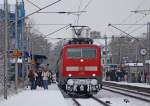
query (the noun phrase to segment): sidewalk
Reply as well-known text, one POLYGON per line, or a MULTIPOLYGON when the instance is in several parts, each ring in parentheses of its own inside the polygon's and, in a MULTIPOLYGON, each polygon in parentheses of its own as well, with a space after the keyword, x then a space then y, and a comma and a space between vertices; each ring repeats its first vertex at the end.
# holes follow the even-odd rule
POLYGON ((59 105, 63 106, 67 106, 67 104, 56 84, 51 84, 53 85, 50 85, 48 90, 44 90, 43 88, 37 88, 36 90, 32 90, 32 91, 29 89, 26 90, 21 92, 16 95, 15 95, 8 97, 8 100, 6 100, 0 101, 0 106, 61 106, 59 105))

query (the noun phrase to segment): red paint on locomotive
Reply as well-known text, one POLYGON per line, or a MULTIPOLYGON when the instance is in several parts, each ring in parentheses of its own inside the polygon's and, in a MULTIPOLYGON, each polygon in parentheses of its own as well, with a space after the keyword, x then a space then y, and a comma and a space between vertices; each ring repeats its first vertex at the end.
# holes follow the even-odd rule
MULTIPOLYGON (((73 79, 75 81, 74 79, 78 79, 80 83, 80 79, 84 79, 86 80, 85 83, 89 78, 91 82, 87 85, 88 87, 89 85, 93 87, 93 86, 97 88, 95 88, 98 92, 101 88, 102 84, 102 77, 101 60, 101 55, 100 47, 96 45, 90 44, 69 44, 64 46, 61 52, 61 55, 59 59, 58 66, 59 75, 58 76, 58 84, 64 88, 65 89, 70 89, 72 86, 72 90, 74 89, 73 85, 68 85, 69 82, 66 82, 70 79, 73 79), (92 79, 96 79, 97 80, 97 84, 95 85, 91 85, 91 83, 94 80, 92 79), (76 55, 79 53, 75 53, 75 52, 80 52, 80 50, 85 52, 82 52, 81 52, 81 56, 80 56, 76 55), (87 53, 88 56, 84 58, 84 54, 85 54, 86 54, 86 51, 88 51, 87 53), (74 53, 74 54, 71 54, 72 53, 71 51, 69 55, 69 50, 74 52, 74 53), (90 56, 88 53, 90 53, 91 52, 90 56), (75 54, 75 55, 77 56, 72 56, 75 54), (71 87, 68 87, 69 86, 71 87)), ((90 91, 88 92, 93 92, 91 91, 90 91)), ((90 87, 89 89, 91 89, 90 87)), ((85 84, 84 85, 85 87, 85 84)))

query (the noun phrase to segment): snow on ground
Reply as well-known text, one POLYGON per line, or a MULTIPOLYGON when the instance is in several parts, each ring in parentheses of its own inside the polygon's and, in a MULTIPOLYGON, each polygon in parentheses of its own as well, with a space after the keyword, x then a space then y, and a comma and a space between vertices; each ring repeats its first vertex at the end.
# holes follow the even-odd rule
POLYGON ((103 106, 103 105, 94 100, 89 98, 88 100, 87 98, 85 99, 81 98, 83 99, 77 99, 78 102, 81 103, 82 106, 103 106))
POLYGON ((111 81, 107 81, 105 82, 117 83, 115 84, 126 85, 135 86, 139 87, 150 88, 150 84, 144 83, 135 83, 123 82, 119 82, 111 81))
POLYGON ((61 93, 56 84, 51 84, 53 85, 50 85, 48 90, 44 90, 43 88, 37 88, 36 90, 32 90, 32 91, 29 89, 26 90, 21 92, 16 95, 8 97, 8 100, 4 100, 0 102, 0 106, 61 106, 59 105, 64 106, 68 106, 61 93))
MULTIPOLYGON (((0 106, 34 106, 75 106, 75 103, 70 100, 70 98, 64 98, 61 93, 56 84, 51 84, 53 85, 50 85, 48 90, 44 90, 43 88, 37 88, 36 90, 32 90, 32 92, 28 87, 27 90, 22 91, 15 95, 10 96, 9 95, 8 100, 4 100, 0 101, 0 106)), ((102 90, 96 95, 95 96, 104 101, 109 101, 112 103, 109 105, 114 106, 150 106, 150 103, 148 103, 129 97, 118 94, 113 93, 108 91, 102 90), (126 103, 124 100, 127 99, 129 102, 126 103)), ((89 98, 81 99, 82 98, 77 98, 77 102, 78 100, 82 105, 83 106, 100 106, 100 104, 93 100, 89 98)))

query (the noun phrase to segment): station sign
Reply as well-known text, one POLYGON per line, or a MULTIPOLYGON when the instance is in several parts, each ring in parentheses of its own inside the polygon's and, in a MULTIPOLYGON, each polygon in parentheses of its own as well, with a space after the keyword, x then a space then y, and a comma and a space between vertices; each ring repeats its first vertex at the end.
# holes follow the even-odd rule
POLYGON ((12 56, 16 58, 17 57, 21 57, 22 55, 22 51, 18 50, 19 49, 14 49, 12 53, 12 56))

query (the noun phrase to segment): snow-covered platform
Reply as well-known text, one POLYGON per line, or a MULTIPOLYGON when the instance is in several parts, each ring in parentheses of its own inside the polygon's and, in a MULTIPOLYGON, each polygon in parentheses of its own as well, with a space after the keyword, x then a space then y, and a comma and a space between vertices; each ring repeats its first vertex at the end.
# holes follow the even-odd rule
POLYGON ((50 85, 48 90, 44 90, 43 88, 37 88, 36 90, 32 90, 32 91, 29 89, 23 91, 18 93, 18 94, 11 96, 9 96, 7 100, 4 100, 0 101, 0 106, 68 106, 64 98, 56 84, 51 84, 53 85, 50 85))
POLYGON ((113 86, 127 88, 133 90, 138 90, 136 91, 143 92, 150 93, 150 85, 145 83, 134 83, 122 82, 108 81, 103 81, 103 84, 106 85, 112 85, 113 86))

